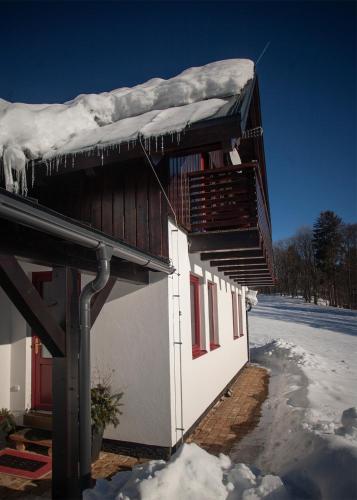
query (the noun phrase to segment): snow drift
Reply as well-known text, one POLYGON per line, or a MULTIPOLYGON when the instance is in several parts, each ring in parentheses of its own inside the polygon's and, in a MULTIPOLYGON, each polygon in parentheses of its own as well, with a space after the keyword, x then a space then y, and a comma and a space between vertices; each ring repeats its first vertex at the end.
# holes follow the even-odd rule
POLYGON ((82 94, 74 99, 63 104, 33 104, 11 103, 0 99, 0 156, 3 160, 7 183, 10 187, 12 180, 12 170, 23 171, 25 161, 41 158, 47 159, 96 147, 102 147, 136 140, 139 135, 145 138, 158 137, 171 133, 178 133, 190 124, 215 115, 227 102, 227 97, 240 94, 246 83, 254 77, 254 63, 246 59, 230 59, 188 69, 177 76, 167 80, 156 78, 131 88, 125 87, 99 94, 82 94))
POLYGON ((143 465, 137 466, 131 471, 120 472, 113 477, 111 481, 103 480, 98 480, 94 489, 84 491, 84 500, 95 500, 99 499, 110 500, 239 500, 257 500, 266 498, 272 500, 285 500, 289 498, 281 479, 275 476, 269 475, 264 476, 243 464, 232 464, 229 458, 222 454, 218 457, 209 454, 195 444, 184 444, 167 464, 163 461, 153 461, 143 465))

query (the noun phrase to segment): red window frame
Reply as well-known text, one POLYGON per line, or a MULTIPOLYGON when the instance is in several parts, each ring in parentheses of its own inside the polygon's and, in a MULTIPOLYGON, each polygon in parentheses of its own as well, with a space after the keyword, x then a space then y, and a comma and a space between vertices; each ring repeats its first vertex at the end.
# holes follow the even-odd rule
POLYGON ((209 326, 210 350, 213 350, 220 347, 218 339, 218 318, 217 295, 217 286, 215 282, 208 281, 207 285, 208 287, 208 304, 209 326))
POLYGON ((239 335, 240 337, 244 336, 243 325, 243 318, 242 299, 242 295, 238 294, 238 312, 239 330, 239 335))
POLYGON ((198 277, 194 275, 190 274, 190 295, 191 293, 191 287, 192 285, 194 290, 193 299, 193 304, 191 301, 191 307, 194 311, 194 335, 191 337, 194 338, 194 342, 192 342, 192 357, 196 358, 207 352, 201 348, 201 311, 200 288, 200 281, 198 277))
POLYGON ((231 292, 232 300, 232 310, 233 330, 233 338, 235 339, 239 338, 238 323, 237 300, 237 296, 236 292, 231 292))

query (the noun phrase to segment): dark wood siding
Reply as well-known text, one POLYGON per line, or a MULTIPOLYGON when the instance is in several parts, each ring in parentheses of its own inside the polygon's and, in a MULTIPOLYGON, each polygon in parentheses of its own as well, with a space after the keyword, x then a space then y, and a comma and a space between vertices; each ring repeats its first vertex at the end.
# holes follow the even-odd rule
MULTIPOLYGON (((124 166, 123 164, 104 167, 78 172, 71 172, 65 175, 48 177, 45 185, 30 194, 38 199, 41 203, 59 212, 78 220, 85 222, 109 235, 122 240, 140 249, 160 257, 168 257, 168 220, 167 203, 153 174, 148 165, 144 163, 133 162, 124 166)), ((165 165, 157 169, 162 183, 166 187, 165 165)))

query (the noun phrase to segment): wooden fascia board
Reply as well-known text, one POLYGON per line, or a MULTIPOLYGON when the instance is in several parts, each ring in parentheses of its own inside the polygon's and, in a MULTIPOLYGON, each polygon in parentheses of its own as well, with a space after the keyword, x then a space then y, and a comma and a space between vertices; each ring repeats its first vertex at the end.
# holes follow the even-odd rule
POLYGON ((26 274, 18 263, 13 255, 0 254, 0 284, 9 298, 31 327, 36 333, 47 348, 54 357, 60 357, 64 356, 66 351, 65 334, 63 330, 51 314, 48 308, 26 274))

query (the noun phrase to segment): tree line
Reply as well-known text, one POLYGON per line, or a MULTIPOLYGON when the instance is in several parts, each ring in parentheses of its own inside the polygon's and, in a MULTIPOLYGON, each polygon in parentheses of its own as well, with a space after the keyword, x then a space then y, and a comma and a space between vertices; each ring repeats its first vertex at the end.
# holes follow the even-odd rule
POLYGON ((293 296, 303 296, 306 302, 318 303, 318 299, 323 299, 333 306, 357 309, 357 224, 346 224, 333 211, 323 211, 319 216, 312 227, 304 227, 299 229, 293 237, 280 241, 274 245, 274 264, 277 283, 273 291, 293 296))

